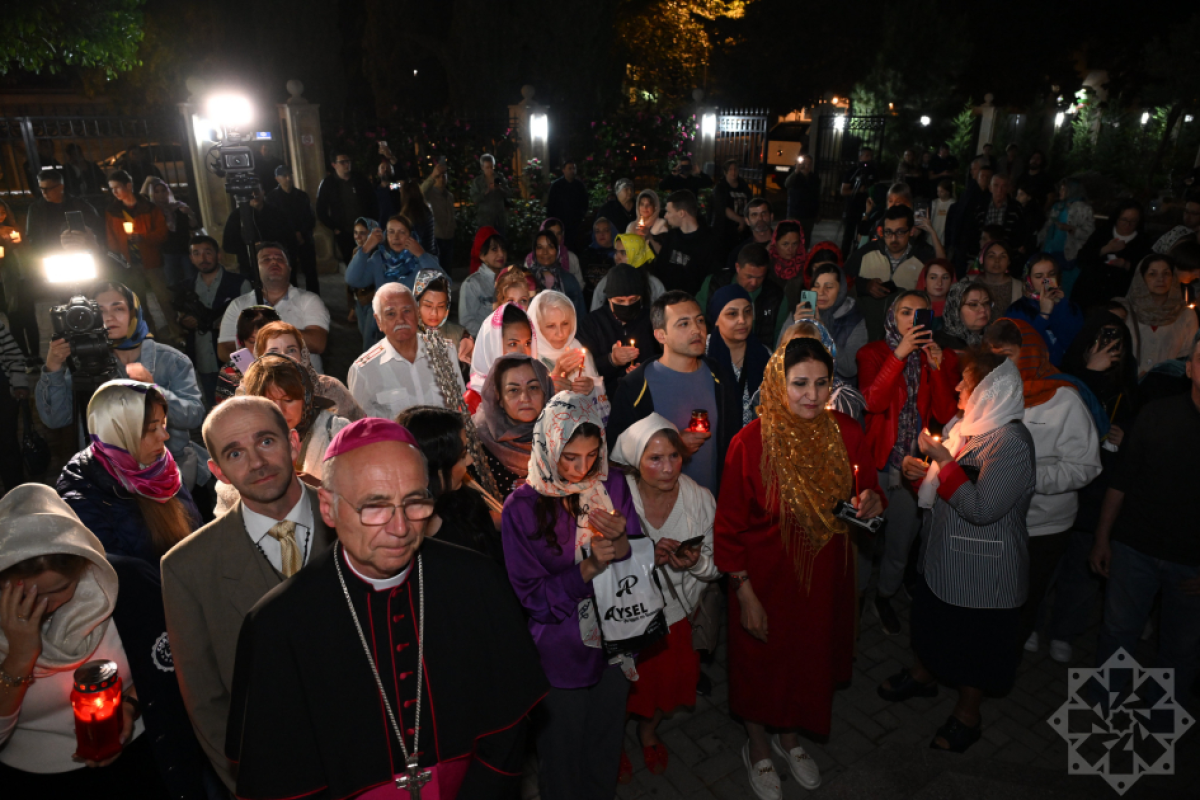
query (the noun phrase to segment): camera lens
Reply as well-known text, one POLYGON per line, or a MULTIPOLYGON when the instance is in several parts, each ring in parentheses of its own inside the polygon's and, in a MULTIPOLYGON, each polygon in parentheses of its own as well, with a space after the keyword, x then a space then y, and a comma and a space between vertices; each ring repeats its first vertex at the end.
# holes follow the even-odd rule
POLYGON ((66 309, 65 322, 66 328, 71 331, 80 333, 89 331, 96 327, 96 319, 90 306, 76 305, 72 305, 66 309))

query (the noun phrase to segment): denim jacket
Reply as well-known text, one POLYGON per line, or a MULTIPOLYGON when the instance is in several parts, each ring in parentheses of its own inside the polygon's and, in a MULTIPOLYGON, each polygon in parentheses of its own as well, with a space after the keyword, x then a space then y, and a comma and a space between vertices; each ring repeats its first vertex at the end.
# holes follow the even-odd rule
MULTIPOLYGON (((206 413, 192 362, 181 351, 147 338, 143 343, 137 360, 153 375, 155 384, 162 392, 168 404, 167 426, 170 437, 166 446, 182 466, 188 446, 194 449, 198 461, 196 482, 203 485, 210 474, 206 464, 208 456, 201 446, 191 443, 189 431, 202 425, 206 413)), ((64 367, 56 372, 43 372, 35 388, 35 396, 38 412, 44 424, 51 429, 71 425, 73 397, 71 373, 64 367)), ((88 443, 81 430, 78 444, 83 449, 88 443)), ((120 377, 127 377, 124 365, 118 362, 120 377)), ((86 410, 81 408, 82 420, 86 426, 86 410)))

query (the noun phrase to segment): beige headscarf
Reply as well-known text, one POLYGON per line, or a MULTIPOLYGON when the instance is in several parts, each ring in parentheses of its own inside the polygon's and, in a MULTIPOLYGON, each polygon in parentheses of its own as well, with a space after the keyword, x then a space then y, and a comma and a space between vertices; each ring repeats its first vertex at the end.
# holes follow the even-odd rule
MULTIPOLYGON (((36 663, 35 674, 43 676, 55 672, 74 669, 88 659, 100 644, 116 604, 118 589, 117 573, 106 559, 103 545, 79 519, 73 510, 48 486, 32 483, 19 486, 8 493, 0 502, 0 572, 28 559, 53 554, 73 554, 89 559, 90 564, 81 575, 73 598, 42 624, 42 652, 36 663)), ((6 638, 0 630, 0 661, 9 652, 6 638)))

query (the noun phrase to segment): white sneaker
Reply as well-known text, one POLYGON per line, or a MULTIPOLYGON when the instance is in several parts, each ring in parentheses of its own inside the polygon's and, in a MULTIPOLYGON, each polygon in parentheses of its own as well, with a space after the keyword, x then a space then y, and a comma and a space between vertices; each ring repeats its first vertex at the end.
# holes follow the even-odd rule
POLYGON ((1049 647, 1049 652, 1052 659, 1057 662, 1065 664, 1070 663, 1073 654, 1072 647, 1069 643, 1061 640, 1051 640, 1049 647))
POLYGON ((1039 638, 1037 632, 1033 632, 1026 641, 1024 645, 1024 650, 1031 653, 1037 653, 1039 646, 1039 638))
POLYGON ((785 753, 778 735, 773 735, 770 740, 772 749, 776 754, 787 762, 791 774, 796 781, 803 787, 810 790, 818 788, 821 783, 819 768, 815 761, 798 745, 785 753))
POLYGON ((762 800, 782 800, 782 794, 780 779, 770 758, 761 760, 754 765, 750 765, 749 748, 748 740, 743 747, 742 756, 743 762, 747 770, 751 788, 756 796, 762 800))

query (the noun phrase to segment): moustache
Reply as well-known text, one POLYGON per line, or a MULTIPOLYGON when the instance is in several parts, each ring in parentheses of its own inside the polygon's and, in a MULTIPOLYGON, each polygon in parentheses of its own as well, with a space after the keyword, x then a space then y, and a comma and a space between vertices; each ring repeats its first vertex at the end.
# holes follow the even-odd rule
POLYGON ((396 332, 405 331, 411 330, 413 326, 409 324, 405 323, 399 323, 393 327, 392 332, 396 332))

